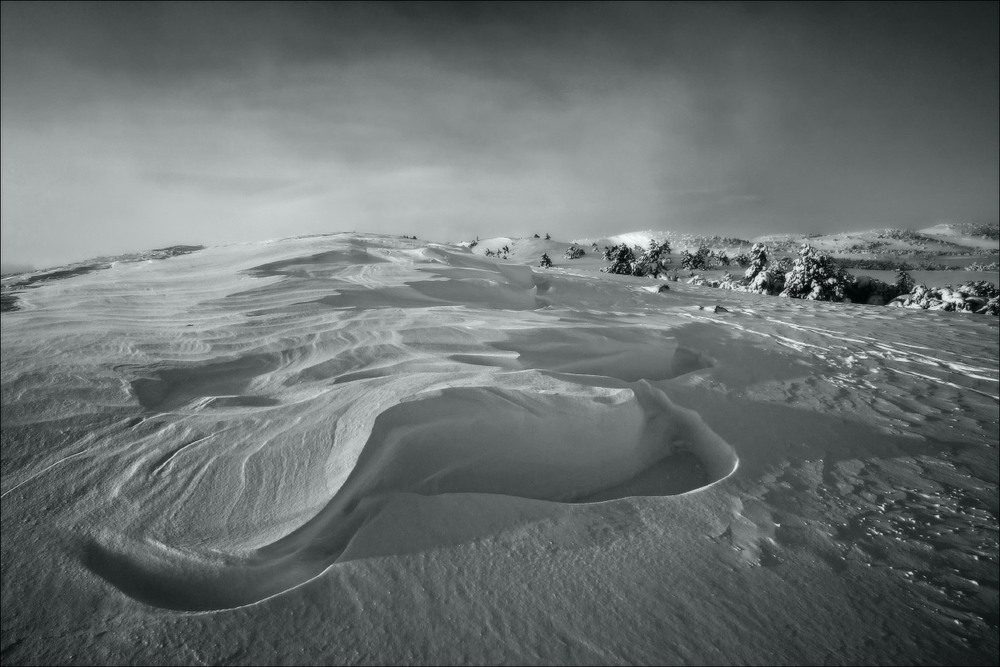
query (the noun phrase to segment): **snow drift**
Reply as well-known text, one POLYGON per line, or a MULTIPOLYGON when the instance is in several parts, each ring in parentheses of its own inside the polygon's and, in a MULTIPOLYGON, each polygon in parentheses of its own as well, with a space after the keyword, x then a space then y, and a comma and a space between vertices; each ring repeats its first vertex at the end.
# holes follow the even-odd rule
POLYGON ((3 663, 492 662, 950 662, 995 663, 997 652, 997 407, 999 399, 996 318, 781 299, 674 283, 664 292, 654 279, 600 274, 584 257, 553 269, 532 268, 538 249, 561 258, 559 244, 535 238, 522 264, 484 257, 467 248, 377 236, 339 235, 210 248, 166 258, 113 264, 33 285, 2 318, 3 663))

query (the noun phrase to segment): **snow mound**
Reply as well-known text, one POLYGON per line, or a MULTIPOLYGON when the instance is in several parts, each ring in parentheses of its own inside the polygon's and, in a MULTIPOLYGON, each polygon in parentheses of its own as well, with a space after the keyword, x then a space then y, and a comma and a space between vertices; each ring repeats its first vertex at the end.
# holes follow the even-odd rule
MULTIPOLYGON (((694 454, 705 471, 703 479, 685 481, 683 493, 726 477, 735 467, 737 457, 730 446, 706 429, 695 414, 674 406, 664 395, 645 384, 633 389, 610 389, 561 383, 544 393, 493 387, 446 388, 398 405, 379 415, 353 478, 343 491, 352 506, 359 496, 399 491, 429 494, 474 492, 573 502, 624 484, 649 467, 678 452, 694 454)), ((654 495, 673 495, 679 490, 672 486, 654 495)))
MULTIPOLYGON (((571 503, 604 501, 635 495, 671 496, 700 490, 732 474, 739 459, 731 446, 712 432, 695 412, 675 406, 663 393, 642 381, 633 390, 592 387, 539 378, 531 371, 513 374, 513 380, 489 387, 446 387, 421 394, 379 413, 351 474, 329 503, 310 520, 282 539, 246 554, 186 551, 159 544, 107 545, 91 539, 81 547, 81 559, 86 567, 132 597, 153 606, 194 611, 229 608, 253 603, 289 590, 320 574, 344 553, 355 533, 378 515, 395 495, 487 494, 498 497, 493 503, 480 501, 480 513, 505 515, 503 497, 571 503)), ((355 545, 349 559, 363 558, 369 553, 355 545)), ((441 530, 440 539, 449 544, 457 538, 441 530)), ((386 537, 382 537, 374 551, 386 552, 386 537)), ((498 520, 485 515, 483 522, 494 527, 498 520)))

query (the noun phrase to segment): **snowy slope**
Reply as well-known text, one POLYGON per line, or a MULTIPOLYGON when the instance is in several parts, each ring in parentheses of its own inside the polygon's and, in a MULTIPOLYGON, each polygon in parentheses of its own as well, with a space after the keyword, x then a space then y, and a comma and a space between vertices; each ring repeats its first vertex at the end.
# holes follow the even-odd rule
POLYGON ((510 239, 523 263, 485 258, 481 250, 376 236, 340 235, 217 247, 155 261, 124 263, 34 285, 2 319, 2 656, 5 664, 492 663, 996 663, 998 655, 998 325, 997 318, 780 299, 673 283, 661 294, 654 280, 599 274, 578 259, 547 270, 529 267, 555 241, 510 239))
POLYGON ((919 231, 923 234, 945 242, 958 244, 968 247, 979 248, 996 254, 999 244, 998 240, 998 229, 997 225, 969 223, 943 223, 919 231))
MULTIPOLYGON (((795 250, 805 242, 817 249, 837 256, 852 257, 907 257, 927 259, 935 257, 960 257, 965 256, 992 257, 994 261, 998 252, 998 242, 994 239, 959 233, 960 229, 947 225, 942 225, 925 230, 915 231, 889 228, 821 235, 784 234, 760 236, 754 239, 775 249, 795 250)), ((996 232, 996 225, 984 229, 996 232)))
POLYGON ((726 237, 691 234, 660 230, 634 231, 602 238, 581 239, 576 242, 588 246, 592 243, 602 246, 625 243, 630 246, 646 247, 651 239, 661 242, 667 239, 676 253, 685 250, 693 251, 703 244, 716 251, 723 250, 731 255, 746 251, 755 242, 764 243, 773 251, 794 253, 802 244, 807 243, 824 252, 845 257, 892 257, 907 256, 918 258, 976 256, 995 261, 1000 249, 997 238, 997 224, 943 223, 918 231, 895 229, 880 229, 824 234, 771 234, 759 236, 748 240, 726 237))

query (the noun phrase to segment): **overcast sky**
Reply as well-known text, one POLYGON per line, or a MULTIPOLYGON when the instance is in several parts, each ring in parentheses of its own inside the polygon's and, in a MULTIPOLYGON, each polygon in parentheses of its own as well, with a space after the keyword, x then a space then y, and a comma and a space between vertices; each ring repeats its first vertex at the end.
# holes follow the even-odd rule
POLYGON ((711 232, 745 237, 780 231, 841 231, 891 226, 918 228, 944 221, 994 221, 998 218, 1000 77, 997 3, 690 4, 254 3, 3 3, 2 12, 2 260, 44 267, 85 258, 180 243, 218 243, 350 230, 414 235, 440 240, 547 232, 560 240, 642 229, 711 232))

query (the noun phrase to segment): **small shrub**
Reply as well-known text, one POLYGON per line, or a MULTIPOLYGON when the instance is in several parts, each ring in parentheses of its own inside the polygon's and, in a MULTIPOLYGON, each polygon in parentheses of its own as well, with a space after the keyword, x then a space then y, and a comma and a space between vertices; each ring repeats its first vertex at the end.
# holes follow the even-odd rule
POLYGON ((735 263, 742 268, 745 268, 749 266, 751 262, 750 255, 747 253, 740 253, 734 257, 731 261, 735 263))
POLYGON ((994 283, 987 281, 967 281, 958 286, 956 291, 966 296, 983 297, 989 299, 995 298, 1000 295, 1000 291, 994 283))
POLYGON ((966 270, 971 271, 996 271, 1000 270, 1000 264, 997 262, 993 262, 988 264, 984 264, 977 262, 973 262, 966 267, 966 270))
POLYGON ((682 252, 681 263, 682 267, 692 270, 710 270, 712 267, 712 263, 715 258, 714 253, 706 245, 702 244, 697 251, 693 254, 686 250, 682 252))
POLYGON ((897 276, 895 285, 899 294, 905 294, 911 292, 915 286, 915 282, 908 272, 904 270, 900 270, 897 276))
POLYGON ((681 251, 680 260, 680 264, 682 268, 689 270, 693 268, 693 257, 690 252, 686 249, 681 251))

